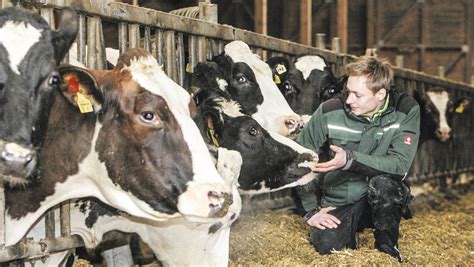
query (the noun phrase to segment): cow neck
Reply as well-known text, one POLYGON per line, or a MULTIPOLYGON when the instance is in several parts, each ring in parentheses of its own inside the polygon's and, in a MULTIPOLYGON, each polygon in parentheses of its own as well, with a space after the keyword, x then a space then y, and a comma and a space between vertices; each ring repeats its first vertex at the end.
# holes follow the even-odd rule
POLYGON ((6 205, 8 208, 8 214, 13 218, 19 218, 31 212, 37 211, 44 200, 55 193, 55 185, 62 183, 71 175, 78 173, 79 169, 79 164, 89 153, 92 142, 96 121, 96 117, 94 113, 80 114, 76 107, 71 105, 59 94, 55 92, 55 100, 50 115, 44 143, 39 157, 41 174, 38 180, 30 186, 25 189, 18 189, 6 190, 6 205))

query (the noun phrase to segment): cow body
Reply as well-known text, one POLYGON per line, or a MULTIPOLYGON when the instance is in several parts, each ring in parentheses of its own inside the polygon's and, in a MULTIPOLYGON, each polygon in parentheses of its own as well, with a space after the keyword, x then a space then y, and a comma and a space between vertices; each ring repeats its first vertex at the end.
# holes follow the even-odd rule
POLYGON ((6 190, 7 215, 6 220, 6 245, 14 245, 47 209, 67 199, 94 196, 106 204, 135 216, 155 220, 165 220, 183 215, 188 219, 198 221, 208 221, 226 214, 231 201, 231 188, 225 184, 217 172, 198 129, 190 116, 189 108, 190 98, 186 92, 166 76, 153 58, 145 50, 135 49, 124 54, 113 71, 90 71, 70 66, 61 68, 61 74, 69 86, 67 90, 56 94, 49 121, 44 144, 40 156, 42 172, 41 183, 34 184, 24 190, 6 190), (94 112, 81 114, 76 104, 80 96, 87 98, 94 112))
POLYGON ((43 140, 48 115, 50 110, 53 91, 57 89, 59 78, 56 68, 58 64, 68 50, 76 35, 78 28, 76 14, 72 9, 64 9, 61 20, 68 23, 62 23, 58 31, 52 31, 49 25, 40 15, 21 8, 7 8, 0 10, 0 125, 0 178, 11 185, 27 183, 34 179, 37 162, 37 151, 43 140))
POLYGON ((299 114, 312 114, 321 103, 329 99, 341 95, 343 88, 345 79, 336 79, 330 69, 324 58, 316 55, 307 55, 296 58, 294 63, 283 57, 274 57, 266 60, 272 70, 274 79, 280 91, 292 109, 299 114))

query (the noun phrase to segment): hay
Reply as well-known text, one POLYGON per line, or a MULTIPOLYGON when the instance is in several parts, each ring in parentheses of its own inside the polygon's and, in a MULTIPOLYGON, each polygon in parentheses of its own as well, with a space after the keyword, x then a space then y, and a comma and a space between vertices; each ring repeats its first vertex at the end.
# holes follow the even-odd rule
MULTIPOLYGON (((374 249, 373 230, 366 230, 359 235, 359 250, 348 249, 329 255, 319 255, 308 242, 309 228, 299 216, 288 213, 267 212, 253 217, 243 215, 234 225, 231 232, 230 266, 293 266, 316 265, 336 265, 340 266, 349 265, 399 265, 395 259, 374 249)), ((466 266, 474 264, 474 192, 470 191, 462 197, 449 202, 440 200, 443 196, 434 201, 435 209, 425 207, 418 209, 411 220, 402 221, 401 225, 399 245, 401 252, 405 260, 401 265, 423 265, 430 264, 448 266, 466 266)))

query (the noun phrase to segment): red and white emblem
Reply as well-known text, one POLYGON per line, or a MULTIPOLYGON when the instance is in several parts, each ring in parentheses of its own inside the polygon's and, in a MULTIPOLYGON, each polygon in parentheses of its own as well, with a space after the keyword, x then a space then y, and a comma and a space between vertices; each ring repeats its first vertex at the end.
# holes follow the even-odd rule
POLYGON ((412 143, 412 137, 410 136, 405 136, 404 139, 404 143, 408 145, 411 145, 412 143))

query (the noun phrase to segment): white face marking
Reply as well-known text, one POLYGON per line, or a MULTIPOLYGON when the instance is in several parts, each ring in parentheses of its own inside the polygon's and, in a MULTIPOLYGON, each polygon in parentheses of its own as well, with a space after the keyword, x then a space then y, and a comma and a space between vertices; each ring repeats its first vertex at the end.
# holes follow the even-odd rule
POLYGON ((225 114, 231 117, 235 117, 244 116, 243 112, 242 114, 241 111, 241 106, 236 102, 232 100, 227 100, 222 98, 218 98, 217 100, 220 108, 220 111, 225 114))
POLYGON ((30 155, 31 151, 15 143, 7 143, 5 146, 5 152, 13 155, 17 157, 26 157, 29 153, 30 155))
POLYGON ((43 30, 36 28, 29 24, 23 22, 19 22, 7 21, 0 29, 0 43, 4 46, 7 51, 10 63, 10 67, 16 74, 20 75, 18 67, 32 46, 39 41, 43 30))
POLYGON ((268 64, 267 64, 253 54, 247 44, 241 41, 233 41, 225 46, 225 54, 231 57, 234 62, 244 62, 251 68, 254 73, 264 99, 263 103, 257 107, 257 112, 251 116, 260 123, 267 130, 279 132, 283 134, 289 133, 285 125, 285 121, 290 117, 300 120, 300 116, 295 113, 290 107, 274 82, 272 72, 268 64))
POLYGON ((225 91, 228 86, 228 84, 226 80, 218 78, 216 78, 217 84, 218 82, 218 87, 223 91, 225 91))
POLYGON ((301 71, 305 80, 308 78, 311 73, 312 70, 317 69, 323 71, 326 66, 327 68, 327 66, 322 58, 318 56, 314 55, 307 55, 309 56, 305 56, 298 58, 296 64, 295 62, 295 67, 300 71, 301 71))
POLYGON ((442 129, 450 129, 450 127, 447 122, 446 113, 447 106, 449 99, 449 95, 447 91, 443 91, 439 92, 427 92, 427 94, 430 99, 436 108, 438 109, 440 117, 440 123, 439 128, 442 129))

